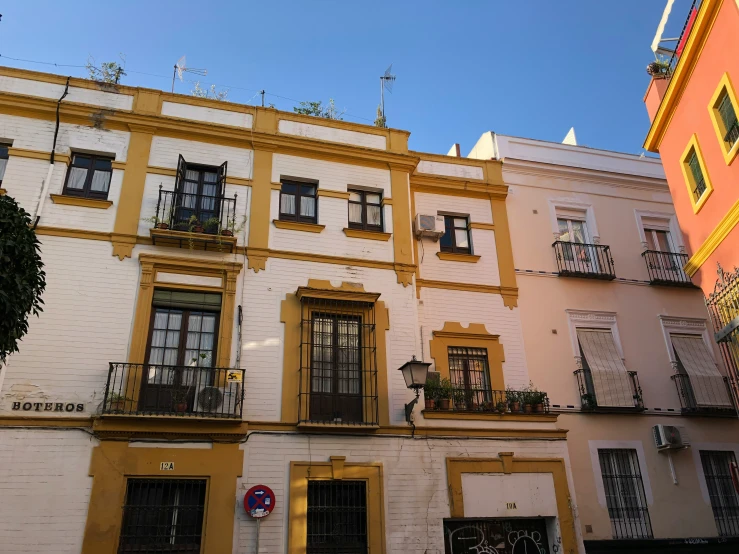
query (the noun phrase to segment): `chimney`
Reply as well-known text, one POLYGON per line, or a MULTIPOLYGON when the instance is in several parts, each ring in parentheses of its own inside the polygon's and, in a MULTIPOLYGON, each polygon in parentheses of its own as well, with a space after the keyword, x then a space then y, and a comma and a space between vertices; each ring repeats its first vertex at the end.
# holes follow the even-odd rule
POLYGON ((662 76, 654 76, 651 81, 644 97, 644 102, 651 122, 654 118, 659 108, 661 102, 670 83, 670 79, 662 76))
POLYGON ((448 150, 447 156, 460 157, 461 157, 460 146, 458 143, 454 143, 456 144, 453 144, 449 151, 448 150))

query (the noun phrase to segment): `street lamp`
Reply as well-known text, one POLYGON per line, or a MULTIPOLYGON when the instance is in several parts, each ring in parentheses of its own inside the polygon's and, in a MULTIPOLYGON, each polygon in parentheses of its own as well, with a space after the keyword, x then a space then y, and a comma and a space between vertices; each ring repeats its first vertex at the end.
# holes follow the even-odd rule
POLYGON ((421 389, 425 386, 429 368, 431 363, 418 361, 414 355, 411 361, 407 362, 399 368, 403 375, 407 387, 415 392, 415 398, 409 403, 405 405, 405 410, 406 420, 409 424, 412 423, 411 416, 414 406, 418 401, 421 389))

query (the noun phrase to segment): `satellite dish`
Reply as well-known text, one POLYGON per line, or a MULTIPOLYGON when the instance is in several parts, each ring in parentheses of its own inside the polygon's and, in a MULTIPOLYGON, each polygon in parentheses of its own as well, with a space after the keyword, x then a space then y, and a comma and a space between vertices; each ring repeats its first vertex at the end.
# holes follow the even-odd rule
POLYGON ((186 57, 184 54, 176 63, 174 66, 173 78, 172 83, 172 91, 174 94, 174 89, 175 81, 176 77, 179 77, 180 81, 183 81, 183 74, 186 72, 191 73, 196 75, 205 76, 207 75, 207 69, 190 68, 186 66, 186 57))
POLYGON ((382 117, 385 118, 384 99, 384 90, 387 89, 391 94, 393 87, 394 81, 396 80, 396 76, 391 73, 392 69, 392 64, 386 69, 384 74, 380 77, 381 83, 381 109, 382 117))

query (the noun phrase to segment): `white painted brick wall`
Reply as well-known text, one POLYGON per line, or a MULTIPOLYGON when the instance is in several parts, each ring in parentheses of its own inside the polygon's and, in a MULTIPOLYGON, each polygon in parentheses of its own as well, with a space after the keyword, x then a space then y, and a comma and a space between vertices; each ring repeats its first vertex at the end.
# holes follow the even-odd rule
POLYGON ((467 165, 428 161, 421 161, 417 166, 415 173, 420 174, 432 174, 444 176, 483 180, 484 176, 482 168, 467 165))
MULTIPOLYGON (((488 285, 500 285, 500 280, 494 231, 479 229, 471 229, 473 254, 482 256, 476 264, 441 260, 437 255, 440 250, 440 243, 424 238, 419 245, 420 276, 424 279, 488 285)), ((470 222, 483 223, 493 223, 490 202, 482 199, 459 197, 422 193, 415 193, 415 213, 435 215, 440 212, 468 214, 470 222)))
POLYGON ((0 413, 11 412, 12 403, 26 399, 32 402, 64 402, 85 403, 85 413, 95 412, 102 399, 107 377, 109 362, 126 361, 139 278, 138 260, 128 259, 121 261, 111 255, 110 242, 41 236, 42 252, 47 284, 43 297, 45 310, 39 317, 29 316, 29 332, 19 345, 20 352, 11 356, 9 369, 0 392, 0 413))
MULTIPOLYGON (((70 86, 66 97, 64 101, 94 105, 114 109, 131 110, 134 96, 70 86)), ((65 85, 57 84, 5 76, 0 76, 0 91, 58 100, 62 95, 65 89, 65 85)))
POLYGON ((299 286, 306 286, 309 279, 328 279, 336 286, 343 281, 363 283, 367 292, 382 293, 380 298, 389 308, 391 330, 386 334, 387 348, 387 362, 391 403, 391 420, 397 423, 404 421, 403 405, 413 397, 405 386, 401 373, 395 370, 415 355, 419 355, 414 288, 398 285, 395 271, 270 258, 267 262, 267 270, 248 274, 242 303, 244 307, 244 337, 242 365, 246 370, 246 398, 244 412, 244 419, 267 421, 279 420, 281 408, 284 324, 280 323, 280 308, 286 294, 295 292, 299 286))
POLYGON ((162 104, 162 115, 211 123, 247 128, 251 128, 252 124, 252 114, 220 109, 165 101, 162 104))
POLYGON ((503 367, 506 387, 518 388, 528 385, 529 381, 519 311, 518 307, 511 310, 504 306, 501 295, 439 289, 421 288, 421 303, 419 307, 419 320, 423 330, 424 344, 424 356, 427 362, 432 362, 429 349, 429 341, 433 338, 432 331, 443 329, 444 321, 459 322, 466 327, 470 323, 483 323, 490 334, 498 334, 504 350, 505 360, 503 367))
MULTIPOLYGON (((348 226, 348 201, 324 196, 318 198, 318 223, 327 227, 319 234, 279 229, 270 224, 270 247, 279 250, 298 251, 382 261, 393 261, 393 238, 386 242, 347 237, 342 230, 348 226)), ((389 171, 284 155, 276 153, 273 157, 272 182, 280 182, 281 178, 293 177, 317 180, 319 189, 346 192, 351 185, 381 189, 384 197, 391 197, 389 171)), ((279 191, 272 191, 271 199, 270 220, 279 219, 279 191)), ((383 208, 384 231, 392 233, 392 207, 388 205, 383 208)))
POLYGON ((4 140, 8 140, 12 142, 13 147, 33 150, 50 151, 53 143, 54 121, 50 121, 0 114, 0 136, 4 140))
POLYGON ((78 554, 81 548, 93 479, 88 474, 91 452, 97 441, 81 431, 71 430, 64 431, 3 429, 0 435, 0 550, 3 554, 78 554))
POLYGON ((243 448, 245 452, 243 476, 238 482, 234 553, 249 554, 256 552, 256 522, 247 516, 243 508, 243 497, 247 489, 256 484, 264 484, 272 488, 276 496, 276 507, 270 516, 261 521, 260 538, 260 553, 285 552, 288 523, 290 461, 328 462, 330 456, 347 456, 347 463, 383 463, 386 546, 388 553, 444 554, 443 519, 450 517, 446 472, 446 457, 496 457, 499 452, 512 452, 519 457, 564 458, 571 487, 570 465, 565 441, 470 440, 379 437, 279 436, 251 435, 243 448))
POLYGON ((370 148, 386 150, 386 139, 384 136, 341 129, 332 128, 326 126, 310 124, 284 120, 280 120, 278 124, 278 129, 280 133, 333 142, 349 144, 370 148))
POLYGON ((14 156, 10 156, 8 160, 2 183, 2 187, 6 189, 9 196, 13 197, 27 212, 31 213, 35 210, 49 166, 48 161, 14 156))
POLYGON ((233 147, 159 136, 155 136, 152 141, 149 165, 176 169, 179 155, 183 156, 187 163, 215 166, 228 162, 227 174, 234 177, 251 179, 252 150, 233 147))

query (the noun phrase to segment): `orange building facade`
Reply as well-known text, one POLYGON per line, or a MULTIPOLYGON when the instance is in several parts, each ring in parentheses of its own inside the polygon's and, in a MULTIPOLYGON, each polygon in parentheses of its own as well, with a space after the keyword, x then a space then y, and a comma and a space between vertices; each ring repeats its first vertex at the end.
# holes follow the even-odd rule
POLYGON ((644 144, 647 150, 660 154, 689 258, 684 270, 703 291, 714 322, 715 338, 721 345, 736 391, 739 362, 739 254, 739 132, 739 101, 739 0, 704 0, 693 3, 692 13, 685 14, 686 24, 677 51, 666 70, 652 78, 644 100, 652 124, 644 144))

